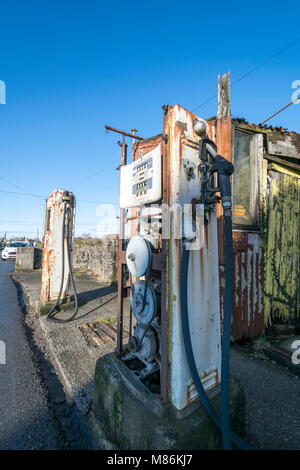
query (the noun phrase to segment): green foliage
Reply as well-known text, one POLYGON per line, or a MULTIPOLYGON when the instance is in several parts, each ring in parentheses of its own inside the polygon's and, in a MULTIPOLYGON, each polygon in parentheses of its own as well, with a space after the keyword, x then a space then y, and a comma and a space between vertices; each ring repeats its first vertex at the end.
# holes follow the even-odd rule
POLYGON ((264 349, 268 348, 270 344, 266 337, 262 335, 261 335, 257 338, 256 338, 253 344, 253 351, 256 353, 261 353, 265 350, 264 349))
POLYGON ((270 298, 272 302, 277 302, 288 306, 289 311, 289 315, 288 320, 290 321, 297 316, 297 288, 293 295, 288 294, 286 289, 291 272, 292 266, 291 263, 290 269, 287 273, 285 281, 282 284, 280 281, 278 272, 276 266, 276 251, 275 247, 272 251, 272 260, 271 264, 273 276, 276 282, 278 289, 279 295, 275 296, 265 291, 264 293, 266 297, 270 298))

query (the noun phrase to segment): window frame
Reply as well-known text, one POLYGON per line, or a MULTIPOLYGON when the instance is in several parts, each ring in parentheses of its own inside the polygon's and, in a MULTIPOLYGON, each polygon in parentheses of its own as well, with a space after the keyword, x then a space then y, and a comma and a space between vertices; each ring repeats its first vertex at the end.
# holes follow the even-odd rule
MULTIPOLYGON (((244 133, 244 134, 252 136, 253 150, 249 156, 254 160, 249 163, 253 165, 253 173, 251 193, 252 217, 256 222, 249 224, 234 223, 234 215, 233 218, 233 228, 237 231, 254 231, 256 232, 261 231, 262 205, 263 192, 262 189, 262 170, 263 164, 264 142, 263 134, 261 133, 246 129, 236 125, 232 125, 232 161, 235 165, 235 138, 236 132, 244 133)), ((234 214, 234 182, 235 174, 233 174, 232 185, 232 211, 234 214)))

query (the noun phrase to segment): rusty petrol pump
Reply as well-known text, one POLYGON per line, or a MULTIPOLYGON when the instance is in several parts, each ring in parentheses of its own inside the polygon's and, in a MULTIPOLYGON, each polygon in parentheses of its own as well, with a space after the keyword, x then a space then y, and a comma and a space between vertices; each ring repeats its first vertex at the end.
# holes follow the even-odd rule
MULTIPOLYGON (((105 356, 97 361, 95 380, 95 415, 102 422, 109 437, 129 449, 142 448, 156 449, 197 448, 208 448, 212 439, 221 440, 218 428, 223 430, 223 444, 225 448, 231 448, 231 440, 243 448, 243 441, 230 430, 229 406, 228 345, 223 355, 221 344, 218 252, 217 203, 222 202, 224 213, 231 219, 231 205, 230 176, 234 170, 232 164, 219 155, 215 146, 213 125, 180 106, 163 106, 163 132, 155 137, 147 139, 106 126, 107 130, 123 133, 122 162, 120 169, 120 232, 118 256, 118 308, 117 321, 118 339, 115 354, 105 356), (138 140, 133 147, 133 163, 127 163, 124 135, 138 140), (222 420, 214 411, 210 400, 219 396, 222 380, 224 384, 222 392, 222 420), (124 224, 131 223, 129 240, 124 237, 124 224), (112 383, 107 374, 107 368, 117 380, 112 383), (130 302, 125 309, 125 298, 130 291, 130 302), (210 423, 208 433, 204 431, 207 418, 210 423), (111 414, 113 408, 119 420, 111 414)), ((235 409, 234 399, 242 390, 231 390, 234 408, 230 413, 243 415, 243 411, 235 409)), ((227 287, 227 310, 230 310, 232 278, 227 287)), ((225 337, 228 344, 228 323, 230 345, 230 319, 226 318, 227 331, 225 337)))
POLYGON ((42 276, 40 309, 42 313, 47 313, 48 319, 54 321, 63 323, 72 320, 77 313, 78 305, 75 285, 72 273, 72 258, 71 254, 73 243, 74 222, 75 214, 75 198, 74 194, 68 191, 60 190, 55 190, 49 197, 46 204, 44 246, 42 276), (74 305, 69 303, 71 298, 70 289, 72 285, 75 304, 73 313, 65 319, 55 318, 58 309, 68 309, 74 305))

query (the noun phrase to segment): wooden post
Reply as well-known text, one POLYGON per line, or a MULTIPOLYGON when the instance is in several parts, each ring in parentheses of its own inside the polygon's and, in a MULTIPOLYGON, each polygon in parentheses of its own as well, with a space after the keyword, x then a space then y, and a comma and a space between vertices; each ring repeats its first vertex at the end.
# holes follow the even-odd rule
MULTIPOLYGON (((215 128, 216 136, 216 142, 218 149, 218 153, 228 160, 232 161, 232 132, 231 109, 230 73, 229 71, 228 74, 224 74, 222 77, 218 76, 218 110, 215 128)), ((223 216, 223 209, 221 204, 217 204, 218 233, 218 244, 219 264, 220 286, 220 304, 221 318, 223 319, 224 312, 223 308, 224 298, 225 266, 225 228, 223 216)))

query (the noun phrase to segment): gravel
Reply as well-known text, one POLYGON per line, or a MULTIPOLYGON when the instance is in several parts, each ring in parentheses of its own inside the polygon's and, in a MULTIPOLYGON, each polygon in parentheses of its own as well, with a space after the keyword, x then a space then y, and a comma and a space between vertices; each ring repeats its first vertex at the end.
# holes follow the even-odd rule
POLYGON ((234 346, 231 353, 231 373, 243 384, 246 397, 246 428, 247 440, 257 448, 266 450, 269 449, 285 450, 300 449, 300 379, 286 368, 273 361, 266 359, 251 357, 234 346))

